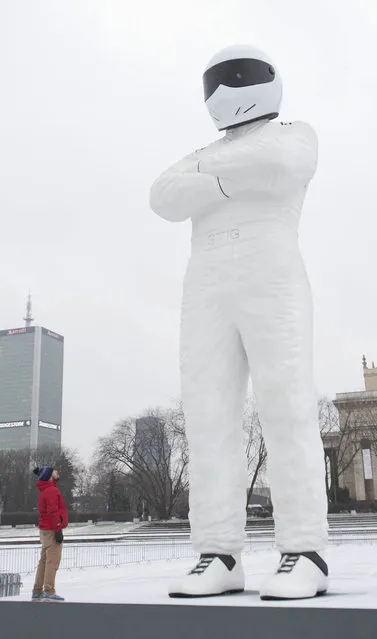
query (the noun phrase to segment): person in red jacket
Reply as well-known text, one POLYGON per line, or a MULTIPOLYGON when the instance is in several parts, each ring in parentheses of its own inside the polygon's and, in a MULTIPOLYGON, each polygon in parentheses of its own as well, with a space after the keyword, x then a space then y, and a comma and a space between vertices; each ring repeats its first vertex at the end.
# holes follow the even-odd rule
POLYGON ((38 478, 36 486, 40 493, 38 501, 39 521, 40 537, 42 546, 41 555, 37 571, 32 597, 32 601, 64 601, 64 599, 56 594, 55 587, 56 574, 61 560, 63 540, 63 529, 68 526, 68 513, 62 495, 56 486, 60 476, 53 467, 44 466, 33 471, 38 478))

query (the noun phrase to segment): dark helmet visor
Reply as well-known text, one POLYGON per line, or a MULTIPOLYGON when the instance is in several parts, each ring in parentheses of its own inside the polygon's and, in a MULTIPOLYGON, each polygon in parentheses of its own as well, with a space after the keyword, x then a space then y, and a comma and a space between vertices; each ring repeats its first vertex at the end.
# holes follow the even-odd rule
POLYGON ((275 77, 275 71, 272 65, 261 60, 246 58, 244 59, 235 59, 222 62, 212 67, 205 72, 203 76, 203 85, 205 102, 215 92, 220 85, 235 88, 267 83, 273 81, 275 77))

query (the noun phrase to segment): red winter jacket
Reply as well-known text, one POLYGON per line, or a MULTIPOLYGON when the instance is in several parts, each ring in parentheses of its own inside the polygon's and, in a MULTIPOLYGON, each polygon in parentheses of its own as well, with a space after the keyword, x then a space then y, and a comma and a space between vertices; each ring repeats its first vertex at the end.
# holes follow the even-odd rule
POLYGON ((38 510, 40 515, 39 522, 39 528, 42 530, 49 530, 58 532, 68 526, 68 513, 62 496, 56 485, 56 482, 50 481, 38 481, 36 485, 40 493, 38 501, 38 510))

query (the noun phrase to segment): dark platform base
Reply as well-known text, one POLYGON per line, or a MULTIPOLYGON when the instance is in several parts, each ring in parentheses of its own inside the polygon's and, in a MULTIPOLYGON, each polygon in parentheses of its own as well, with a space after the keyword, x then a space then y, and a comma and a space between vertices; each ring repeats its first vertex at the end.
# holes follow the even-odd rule
POLYGON ((50 636, 56 639, 81 639, 86 636, 92 639, 152 639, 212 639, 246 638, 267 639, 333 639, 337 637, 344 639, 375 639, 377 635, 377 610, 275 607, 268 606, 249 607, 174 605, 80 604, 46 605, 42 603, 0 602, 0 639, 13 639, 17 638, 38 639, 50 628, 50 636))

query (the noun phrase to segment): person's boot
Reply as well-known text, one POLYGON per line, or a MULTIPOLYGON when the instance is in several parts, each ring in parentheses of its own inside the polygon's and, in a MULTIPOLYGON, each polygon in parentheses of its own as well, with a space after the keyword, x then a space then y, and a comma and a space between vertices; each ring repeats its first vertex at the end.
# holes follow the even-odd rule
POLYGON ((241 562, 241 555, 202 554, 198 563, 190 572, 171 584, 169 590, 169 596, 173 598, 206 597, 228 594, 235 594, 243 591, 245 586, 245 581, 244 574, 241 562))
POLYGON ((41 602, 42 600, 42 594, 38 593, 32 593, 32 599, 31 597, 32 602, 41 602))
POLYGON ((44 592, 42 601, 45 602, 56 602, 61 603, 59 602, 63 602, 66 600, 64 598, 60 596, 55 593, 53 594, 49 594, 45 593, 44 592))
POLYGON ((260 589, 260 595, 262 600, 279 600, 302 599, 311 598, 325 594, 328 586, 328 568, 326 563, 322 557, 316 552, 304 552, 295 554, 291 553, 282 554, 281 560, 278 568, 275 574, 268 578, 262 585, 260 589))

